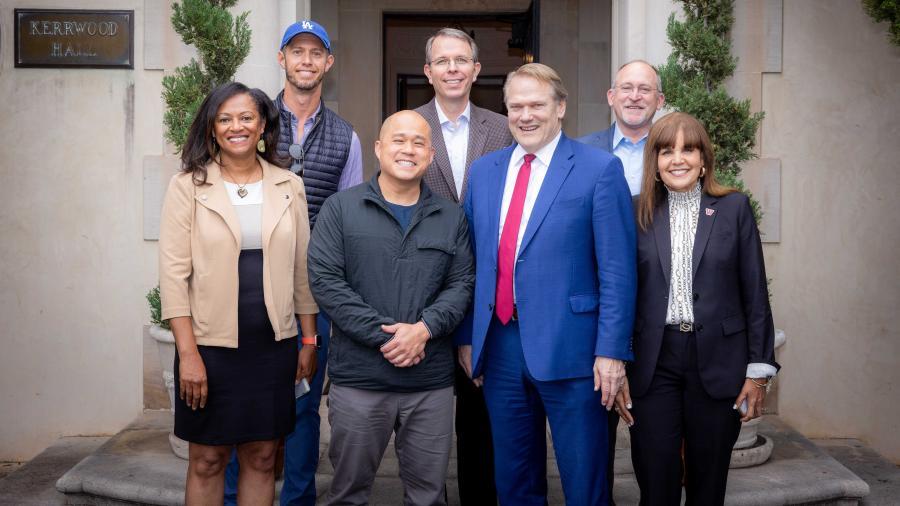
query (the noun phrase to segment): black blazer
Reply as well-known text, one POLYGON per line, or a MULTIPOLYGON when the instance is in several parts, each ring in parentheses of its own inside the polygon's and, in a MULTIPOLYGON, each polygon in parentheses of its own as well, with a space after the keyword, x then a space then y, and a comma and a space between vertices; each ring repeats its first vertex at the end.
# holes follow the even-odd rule
MULTIPOLYGON (((693 300, 699 371, 703 387, 712 398, 735 398, 743 387, 748 363, 766 363, 779 368, 774 358, 774 326, 768 297, 767 284, 761 242, 748 197, 742 193, 736 192, 720 197, 702 194, 697 228, 692 255, 693 300)), ((646 393, 654 374, 662 340, 668 304, 671 249, 668 202, 664 199, 655 211, 653 223, 647 231, 638 230, 638 291, 633 345, 635 360, 628 370, 631 394, 638 397, 646 393)))

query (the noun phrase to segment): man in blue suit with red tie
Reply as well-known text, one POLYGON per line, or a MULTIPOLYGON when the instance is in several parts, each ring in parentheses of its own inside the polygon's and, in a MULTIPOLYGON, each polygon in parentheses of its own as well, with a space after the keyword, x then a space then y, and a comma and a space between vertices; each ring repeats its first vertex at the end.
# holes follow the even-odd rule
POLYGON ((616 157, 572 140, 560 132, 568 95, 557 73, 546 65, 531 63, 509 74, 504 90, 509 126, 517 143, 473 162, 464 203, 476 256, 476 287, 469 328, 458 333, 460 361, 473 379, 483 385, 493 433, 497 489, 501 505, 545 505, 547 501, 546 462, 546 420, 550 427, 567 505, 601 505, 609 502, 606 484, 607 438, 606 411, 612 408, 616 392, 624 380, 624 361, 632 359, 630 342, 636 289, 635 232, 630 196, 620 161, 616 157))

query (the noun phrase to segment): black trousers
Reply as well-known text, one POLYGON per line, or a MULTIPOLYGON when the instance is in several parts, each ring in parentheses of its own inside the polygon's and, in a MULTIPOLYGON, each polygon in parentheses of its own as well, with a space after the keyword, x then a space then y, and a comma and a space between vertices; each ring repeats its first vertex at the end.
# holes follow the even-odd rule
POLYGON ((697 363, 696 334, 666 330, 651 385, 645 395, 632 398, 635 424, 631 429, 632 460, 641 494, 640 504, 674 506, 680 505, 683 473, 685 478, 686 505, 723 505, 731 453, 740 429, 739 412, 732 407, 736 398, 714 399, 708 395, 701 384, 697 363), (681 454, 682 440, 685 447, 685 470, 682 466, 681 454))
POLYGON ((455 378, 456 392, 456 412, 455 416, 457 443, 458 482, 460 502, 461 506, 492 506, 497 504, 497 496, 494 478, 494 459, 491 429, 482 388, 475 386, 457 361, 455 378))

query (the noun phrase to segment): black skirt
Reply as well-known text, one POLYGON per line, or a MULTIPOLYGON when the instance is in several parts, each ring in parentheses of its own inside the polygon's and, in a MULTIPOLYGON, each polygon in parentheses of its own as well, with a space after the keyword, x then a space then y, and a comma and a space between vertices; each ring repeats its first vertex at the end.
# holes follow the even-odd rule
MULTIPOLYGON (((239 260, 238 342, 237 349, 209 346, 198 346, 208 377, 208 395, 206 407, 193 410, 176 395, 175 404, 175 434, 186 441, 207 445, 231 445, 245 442, 280 439, 293 431, 295 420, 294 380, 297 366, 298 346, 296 337, 277 341, 266 310, 263 293, 263 256, 261 250, 242 250, 239 260)), ((179 359, 176 352, 174 367, 176 392, 179 384, 179 359)))

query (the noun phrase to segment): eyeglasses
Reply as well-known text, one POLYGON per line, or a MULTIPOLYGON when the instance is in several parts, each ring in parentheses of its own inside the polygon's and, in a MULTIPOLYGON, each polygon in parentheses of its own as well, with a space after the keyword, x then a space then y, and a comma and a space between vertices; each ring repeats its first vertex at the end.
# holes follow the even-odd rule
POLYGON ((449 67, 452 62, 458 67, 463 67, 473 63, 474 59, 470 57, 459 56, 451 59, 449 58, 438 58, 430 62, 429 65, 436 68, 445 69, 449 67))
POLYGON ((622 95, 631 95, 636 89, 640 96, 647 96, 657 89, 646 85, 642 85, 637 87, 631 84, 624 84, 616 87, 622 95))
POLYGON ((304 153, 301 145, 296 143, 290 145, 289 150, 290 155, 294 160, 290 170, 296 174, 302 177, 303 173, 303 159, 304 153))

